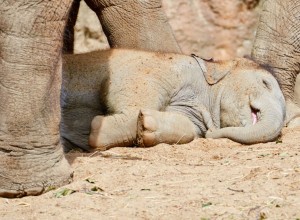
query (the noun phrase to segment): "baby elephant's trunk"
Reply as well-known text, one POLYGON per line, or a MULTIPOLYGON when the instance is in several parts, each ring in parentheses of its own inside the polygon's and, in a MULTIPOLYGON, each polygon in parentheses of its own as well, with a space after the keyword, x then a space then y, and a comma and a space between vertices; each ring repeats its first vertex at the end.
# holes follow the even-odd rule
POLYGON ((273 141, 279 135, 284 124, 285 118, 285 111, 286 113, 284 102, 279 102, 275 99, 268 99, 262 100, 256 103, 255 102, 251 103, 251 107, 258 110, 258 122, 252 125, 244 127, 229 127, 223 128, 213 131, 208 131, 205 138, 228 138, 234 141, 245 144, 253 144, 263 142, 273 141))

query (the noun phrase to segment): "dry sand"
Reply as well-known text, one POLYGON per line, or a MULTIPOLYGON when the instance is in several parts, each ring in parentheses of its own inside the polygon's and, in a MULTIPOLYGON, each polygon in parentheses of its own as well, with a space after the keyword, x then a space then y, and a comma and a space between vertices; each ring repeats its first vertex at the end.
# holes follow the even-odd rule
POLYGON ((298 129, 284 129, 281 141, 252 145, 242 145, 226 139, 212 140, 198 139, 189 144, 183 145, 171 145, 161 144, 155 147, 146 149, 136 148, 116 148, 103 152, 98 152, 91 154, 74 152, 67 155, 69 161, 74 170, 74 180, 71 184, 36 197, 29 197, 18 199, 0 199, 0 219, 81 219, 196 219, 200 220, 215 219, 300 219, 300 128, 298 129), (59 194, 64 188, 74 190, 74 193, 58 198, 59 194))

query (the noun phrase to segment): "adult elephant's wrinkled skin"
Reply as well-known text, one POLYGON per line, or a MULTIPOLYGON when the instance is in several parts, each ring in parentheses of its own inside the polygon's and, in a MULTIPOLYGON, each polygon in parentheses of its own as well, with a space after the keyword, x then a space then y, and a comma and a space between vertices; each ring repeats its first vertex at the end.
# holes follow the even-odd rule
POLYGON ((62 135, 65 141, 84 149, 88 149, 88 134, 90 146, 100 150, 104 150, 118 146, 131 146, 135 145, 147 147, 162 143, 188 143, 197 137, 220 138, 229 138, 240 143, 249 144, 274 140, 279 134, 284 124, 285 116, 285 103, 283 95, 276 80, 272 74, 251 60, 239 58, 232 61, 221 62, 205 61, 199 58, 183 55, 167 53, 156 53, 128 50, 109 50, 77 55, 64 55, 62 103, 63 114, 62 135))
MULTIPOLYGON (((30 1, 24 0, 10 0, 8 1, 0 1, 0 144, 0 196, 9 197, 19 197, 29 195, 37 195, 45 191, 48 187, 52 188, 69 182, 72 178, 72 173, 66 160, 61 146, 59 129, 60 119, 60 99, 62 60, 61 55, 64 30, 72 2, 71 0, 34 0, 30 1)), ((152 50, 160 50, 176 52, 180 51, 161 8, 161 1, 155 0, 128 0, 124 1, 108 0, 85 0, 88 4, 98 15, 112 47, 131 47, 152 50)))
POLYGON ((253 58, 262 64, 270 66, 273 70, 276 77, 279 83, 286 100, 287 112, 286 122, 289 127, 300 126, 300 81, 298 78, 296 86, 295 85, 297 76, 300 71, 300 1, 296 0, 265 0, 263 4, 262 10, 256 37, 252 53, 253 58))

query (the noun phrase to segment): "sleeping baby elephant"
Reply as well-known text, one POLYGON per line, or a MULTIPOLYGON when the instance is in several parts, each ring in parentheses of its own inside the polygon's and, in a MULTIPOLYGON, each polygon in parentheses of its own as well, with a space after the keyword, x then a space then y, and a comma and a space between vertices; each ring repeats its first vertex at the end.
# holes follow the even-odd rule
POLYGON ((64 57, 62 95, 62 118, 61 131, 65 146, 69 147, 74 145, 87 150, 91 147, 102 150, 117 146, 134 146, 149 147, 160 143, 179 144, 188 143, 197 137, 220 138, 227 138, 245 144, 272 141, 278 136, 284 124, 285 116, 285 104, 283 95, 276 80, 269 72, 250 60, 241 58, 231 61, 221 62, 205 61, 195 56, 127 50, 108 50, 78 55, 68 55, 64 57))

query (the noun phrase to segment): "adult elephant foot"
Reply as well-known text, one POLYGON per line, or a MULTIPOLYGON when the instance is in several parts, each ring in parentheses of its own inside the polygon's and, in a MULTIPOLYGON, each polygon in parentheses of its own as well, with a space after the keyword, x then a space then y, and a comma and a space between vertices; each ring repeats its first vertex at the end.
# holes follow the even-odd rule
POLYGON ((295 127, 299 127, 300 125, 300 75, 298 74, 296 78, 296 80, 294 90, 294 98, 292 102, 292 100, 288 100, 286 101, 287 107, 287 126, 292 128, 295 127))
POLYGON ((62 149, 59 143, 56 147, 50 146, 44 146, 38 149, 33 149, 37 143, 32 143, 32 145, 25 144, 22 146, 23 150, 17 150, 18 146, 14 146, 13 141, 10 146, 6 148, 1 145, 0 156, 0 165, 1 169, 0 178, 0 197, 5 197, 10 198, 28 196, 38 195, 50 189, 52 189, 63 184, 68 184, 72 179, 72 173, 67 162, 62 153, 62 149))
POLYGON ((298 105, 297 105, 293 102, 289 100, 287 100, 286 103, 287 114, 286 117, 286 125, 291 128, 300 126, 300 109, 298 105))
POLYGON ((68 183, 72 176, 69 165, 64 157, 60 141, 59 127, 60 117, 60 97, 62 61, 61 59, 62 35, 71 1, 65 0, 35 2, 28 7, 28 1, 23 0, 19 1, 5 1, 0 3, 0 46, 1 50, 0 67, 0 190, 0 196, 9 197, 19 197, 27 195, 39 195, 50 187, 56 187, 68 183))

